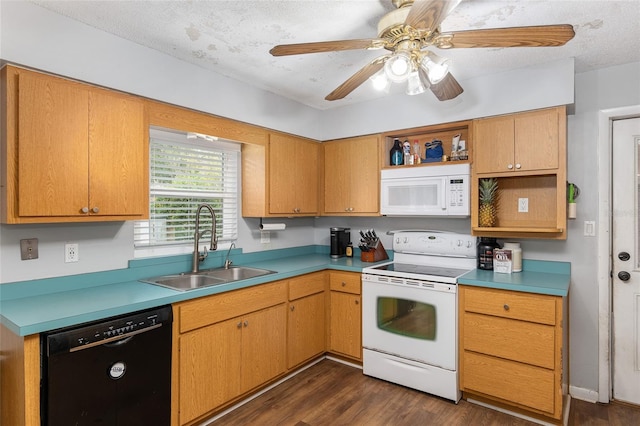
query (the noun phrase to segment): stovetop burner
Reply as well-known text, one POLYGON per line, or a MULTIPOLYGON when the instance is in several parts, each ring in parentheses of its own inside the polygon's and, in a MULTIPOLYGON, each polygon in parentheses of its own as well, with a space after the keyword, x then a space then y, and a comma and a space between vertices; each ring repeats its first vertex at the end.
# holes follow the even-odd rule
POLYGON ((404 274, 417 274, 437 277, 456 278, 469 271, 469 269, 465 269, 434 266, 413 264, 399 263, 393 263, 385 264, 370 268, 369 271, 374 270, 393 272, 404 274))

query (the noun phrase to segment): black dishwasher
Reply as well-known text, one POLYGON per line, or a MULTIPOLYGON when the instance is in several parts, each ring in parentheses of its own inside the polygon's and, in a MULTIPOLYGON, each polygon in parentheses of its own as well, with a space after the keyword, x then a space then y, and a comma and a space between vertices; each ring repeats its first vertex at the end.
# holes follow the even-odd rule
POLYGON ((41 409, 42 425, 51 426, 87 425, 118 426, 169 425, 171 404, 171 331, 172 313, 170 305, 48 332, 41 335, 42 362, 41 409))

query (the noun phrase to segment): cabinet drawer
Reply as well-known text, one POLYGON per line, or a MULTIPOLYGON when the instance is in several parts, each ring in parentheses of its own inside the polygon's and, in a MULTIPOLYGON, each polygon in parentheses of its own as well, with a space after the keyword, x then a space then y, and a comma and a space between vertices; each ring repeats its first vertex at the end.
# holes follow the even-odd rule
POLYGON ((550 325, 556 325, 556 301, 557 297, 509 291, 482 288, 464 287, 464 304, 463 309, 468 312, 473 312, 514 319, 550 325))
POLYGON ((295 300, 310 295, 322 292, 325 290, 326 278, 326 274, 323 272, 318 272, 297 277, 289 280, 289 300, 295 300))
POLYGON ((242 315, 282 303, 286 302, 287 294, 287 281, 279 281, 255 286, 202 298, 178 304, 179 312, 179 328, 181 333, 242 315))
POLYGON ((361 275, 356 273, 352 273, 330 272, 330 289, 333 291, 339 291, 348 293, 359 294, 361 293, 361 275))
POLYGON ((462 386, 464 391, 476 391, 491 396, 506 400, 548 413, 554 414, 554 372, 546 369, 483 355, 465 352, 463 356, 463 369, 462 386))
POLYGON ((555 364, 555 328, 552 326, 471 313, 466 312, 463 318, 463 332, 463 350, 478 352, 554 370, 555 364))

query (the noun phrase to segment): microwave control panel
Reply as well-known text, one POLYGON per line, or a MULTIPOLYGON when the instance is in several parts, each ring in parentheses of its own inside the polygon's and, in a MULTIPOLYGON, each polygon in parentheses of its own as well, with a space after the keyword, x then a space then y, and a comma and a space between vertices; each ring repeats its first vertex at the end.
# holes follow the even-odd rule
POLYGON ((450 215, 470 215, 469 184, 469 176, 451 176, 447 178, 447 209, 450 215))

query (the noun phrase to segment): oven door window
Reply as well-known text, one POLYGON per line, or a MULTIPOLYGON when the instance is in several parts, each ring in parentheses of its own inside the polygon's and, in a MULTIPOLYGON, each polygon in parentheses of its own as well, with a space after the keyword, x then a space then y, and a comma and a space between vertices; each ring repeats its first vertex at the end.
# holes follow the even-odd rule
POLYGON ((436 308, 434 305, 400 298, 388 297, 378 297, 377 302, 377 327, 387 332, 417 339, 434 341, 436 338, 436 331, 437 327, 436 320, 436 308))

